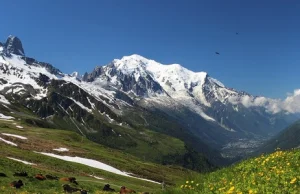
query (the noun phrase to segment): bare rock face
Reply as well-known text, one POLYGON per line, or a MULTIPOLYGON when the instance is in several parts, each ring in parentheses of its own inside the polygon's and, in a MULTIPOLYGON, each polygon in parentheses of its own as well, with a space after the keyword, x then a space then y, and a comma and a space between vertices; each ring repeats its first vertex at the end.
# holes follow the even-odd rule
POLYGON ((6 53, 10 54, 14 54, 24 56, 25 54, 22 44, 21 40, 18 37, 14 36, 9 36, 4 46, 5 48, 6 53))

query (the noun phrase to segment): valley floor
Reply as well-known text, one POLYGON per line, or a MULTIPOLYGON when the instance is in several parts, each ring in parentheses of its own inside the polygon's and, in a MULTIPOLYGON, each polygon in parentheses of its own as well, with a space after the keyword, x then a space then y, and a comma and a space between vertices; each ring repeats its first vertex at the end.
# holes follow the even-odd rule
POLYGON ((221 148, 221 153, 224 158, 243 158, 250 154, 264 144, 268 139, 269 138, 258 137, 254 137, 256 138, 249 139, 245 138, 239 139, 237 139, 223 146, 222 150, 221 148))

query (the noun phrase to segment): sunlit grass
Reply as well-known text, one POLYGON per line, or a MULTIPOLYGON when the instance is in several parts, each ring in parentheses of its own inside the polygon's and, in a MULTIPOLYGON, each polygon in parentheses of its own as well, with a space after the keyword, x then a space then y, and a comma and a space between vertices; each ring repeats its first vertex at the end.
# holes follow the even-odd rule
POLYGON ((114 189, 118 190, 124 185, 137 191, 141 191, 153 192, 161 189, 161 185, 141 180, 115 174, 102 170, 75 163, 68 162, 39 154, 33 151, 54 153, 53 148, 66 147, 71 151, 57 154, 76 156, 88 158, 103 162, 107 164, 141 177, 158 181, 163 180, 169 184, 174 184, 182 179, 181 175, 191 172, 177 166, 165 166, 145 161, 126 153, 97 144, 88 140, 73 132, 61 130, 39 128, 30 126, 15 120, 16 123, 24 127, 24 129, 19 129, 11 122, 0 121, 0 136, 17 144, 17 147, 0 142, 0 172, 4 173, 9 177, 5 178, 0 177, 0 193, 31 193, 41 193, 46 194, 63 193, 61 182, 47 180, 42 182, 31 178, 21 178, 26 185, 18 190, 9 186, 10 182, 19 180, 19 177, 14 177, 13 173, 19 171, 27 171, 31 177, 38 173, 55 175, 59 177, 76 177, 79 183, 78 187, 86 189, 91 193, 103 193, 102 189, 105 184, 109 183, 114 189), (9 133, 23 136, 29 138, 26 140, 22 140, 15 138, 1 135, 1 133, 9 133), (26 165, 6 158, 11 157, 27 161, 37 165, 32 166, 26 165), (98 180, 88 175, 93 175, 104 178, 104 180, 98 180))
POLYGON ((210 193, 221 194, 225 193, 230 194, 251 194, 258 193, 256 194, 267 193, 272 194, 276 193, 281 194, 285 193, 290 194, 296 194, 300 193, 300 150, 282 151, 277 149, 274 153, 267 155, 262 155, 259 157, 246 160, 230 167, 219 170, 218 171, 193 177, 184 182, 176 188, 163 192, 166 193, 210 193))

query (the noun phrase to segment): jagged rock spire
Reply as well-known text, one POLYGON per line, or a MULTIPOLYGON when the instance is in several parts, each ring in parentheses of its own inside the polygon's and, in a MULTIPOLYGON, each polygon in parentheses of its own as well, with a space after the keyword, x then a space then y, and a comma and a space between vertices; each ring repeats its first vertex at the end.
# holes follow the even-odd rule
POLYGON ((25 56, 25 54, 24 50, 22 46, 22 42, 21 41, 18 37, 10 35, 7 40, 4 46, 5 47, 5 51, 10 54, 14 54, 18 55, 25 56))

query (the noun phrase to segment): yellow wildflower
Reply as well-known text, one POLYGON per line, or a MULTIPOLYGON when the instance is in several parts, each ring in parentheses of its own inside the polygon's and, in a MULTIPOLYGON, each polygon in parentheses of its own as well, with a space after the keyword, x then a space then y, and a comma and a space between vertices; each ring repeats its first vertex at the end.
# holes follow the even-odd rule
POLYGON ((233 185, 229 190, 229 191, 233 191, 235 188, 233 185))
POLYGON ((296 182, 297 178, 295 178, 291 180, 290 183, 293 184, 296 182))
POLYGON ((220 191, 225 189, 225 187, 221 187, 223 188, 219 188, 220 191))

